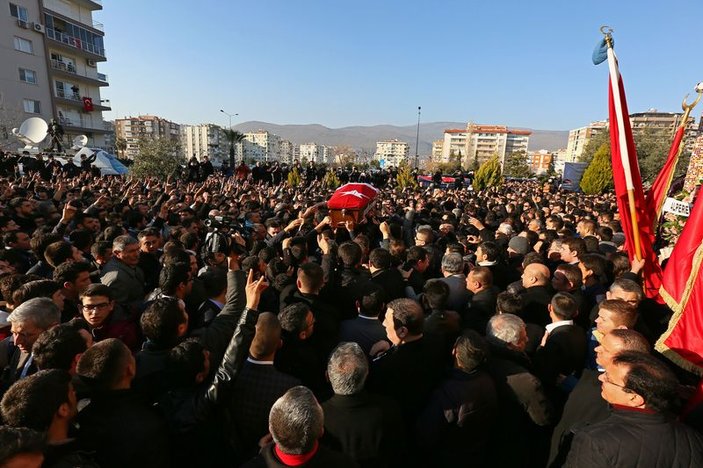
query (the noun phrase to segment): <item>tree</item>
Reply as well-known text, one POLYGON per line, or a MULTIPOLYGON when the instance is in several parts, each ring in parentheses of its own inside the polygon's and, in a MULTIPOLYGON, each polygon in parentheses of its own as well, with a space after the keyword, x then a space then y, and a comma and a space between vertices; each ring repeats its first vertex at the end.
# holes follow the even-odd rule
POLYGON ((417 180, 413 174, 411 169, 407 161, 402 161, 398 167, 398 172, 396 177, 396 181, 399 188, 403 190, 408 187, 415 188, 418 186, 417 180))
POLYGON ((644 128, 638 131, 634 136, 641 176, 643 182, 653 182, 665 163, 673 137, 669 129, 644 128))
POLYGON ((287 180, 288 185, 289 185, 294 188, 298 186, 302 183, 302 178, 299 172, 297 167, 293 167, 293 169, 288 173, 287 180))
POLYGON ((138 143, 139 152, 130 170, 130 174, 138 178, 154 177, 165 179, 179 169, 183 161, 180 152, 179 144, 173 140, 162 138, 155 139, 140 139, 138 143))
POLYGON ((503 168, 503 172, 505 176, 517 178, 529 178, 533 176, 531 169, 527 161, 527 154, 523 151, 519 151, 517 152, 512 152, 506 155, 503 168))
POLYGON ((117 153, 118 158, 124 159, 124 151, 126 151, 127 147, 127 142, 125 139, 121 138, 117 138, 115 142, 115 148, 118 154, 117 153))
POLYGON ((226 140, 230 143, 229 152, 229 166, 233 168, 235 167, 234 149, 234 145, 244 140, 245 135, 238 131, 230 129, 225 129, 223 130, 226 140))
POLYGON ((603 143, 593 157, 591 162, 583 174, 580 184, 581 188, 585 194, 600 194, 613 188, 613 175, 611 161, 611 152, 609 146, 603 143))
POLYGON ((335 162, 344 167, 352 165, 356 162, 357 157, 357 153, 351 146, 347 145, 339 145, 334 147, 333 152, 335 162))
POLYGON ((322 186, 326 189, 330 189, 334 190, 342 184, 338 177, 334 171, 330 169, 326 173, 322 181, 322 186))
POLYGON ((476 172, 473 183, 474 190, 478 191, 501 184, 503 180, 501 168, 498 156, 496 155, 482 164, 476 172))
POLYGON ((583 162, 590 163, 592 160, 595 154, 603 144, 607 145, 608 149, 610 149, 610 137, 609 130, 606 128, 590 138, 583 151, 579 158, 579 162, 583 162))

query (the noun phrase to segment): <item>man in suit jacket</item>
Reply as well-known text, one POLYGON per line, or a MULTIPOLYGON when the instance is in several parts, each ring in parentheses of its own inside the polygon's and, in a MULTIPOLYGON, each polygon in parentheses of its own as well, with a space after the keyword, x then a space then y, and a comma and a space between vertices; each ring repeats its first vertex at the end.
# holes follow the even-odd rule
POLYGON ((447 302, 447 310, 462 311, 468 304, 470 297, 470 293, 467 289, 466 284, 466 277, 463 272, 464 268, 464 261, 461 254, 455 252, 451 252, 444 255, 442 262, 441 270, 444 277, 440 280, 449 286, 449 296, 447 302))
POLYGON ((256 332, 249 350, 249 356, 243 366, 238 378, 233 385, 233 393, 229 403, 229 410, 241 444, 241 451, 245 460, 256 455, 258 448, 258 441, 268 433, 268 416, 273 403, 289 389, 301 384, 298 379, 277 370, 274 366, 274 360, 276 353, 282 344, 281 335, 281 326, 276 314, 265 312, 259 315, 256 326, 256 332))
POLYGON ((516 280, 515 276, 501 260, 500 255, 500 249, 496 243, 491 241, 487 241, 480 244, 476 251, 476 264, 479 266, 484 266, 490 269, 493 276, 493 284, 497 286, 503 292, 510 283, 516 280))
POLYGON ((0 377, 0 395, 6 391, 14 382, 36 372, 37 368, 31 353, 33 344, 42 333, 60 323, 61 314, 57 306, 48 298, 35 298, 27 301, 14 309, 7 319, 10 322, 14 345, 7 364, 0 377))
POLYGON ((139 260, 139 242, 135 239, 128 235, 117 236, 113 242, 113 258, 104 266, 101 282, 112 289, 117 303, 130 309, 140 308, 144 302, 145 290, 144 292, 145 279, 144 274, 138 266, 139 260))
POLYGON ((322 441, 330 447, 350 456, 361 466, 391 466, 405 451, 405 439, 400 408, 394 400, 366 392, 364 386, 369 370, 367 359, 362 349, 355 343, 342 343, 332 353, 327 368, 327 373, 335 395, 321 405, 325 414, 325 433, 322 441))
POLYGON ((496 312, 497 294, 497 290, 493 285, 493 277, 491 271, 488 267, 476 266, 468 275, 466 279, 466 287, 473 295, 463 313, 463 325, 484 334, 488 321, 496 312))
POLYGON ((403 277, 397 268, 393 268, 391 262, 391 256, 389 251, 381 248, 372 250, 369 256, 369 260, 371 276, 371 281, 382 287, 386 293, 386 301, 389 302, 396 299, 405 297, 405 283, 403 277))
POLYGON ((539 263, 533 263, 526 266, 522 275, 522 284, 525 289, 521 294, 523 299, 523 310, 521 316, 525 322, 545 326, 550 323, 548 307, 554 294, 553 290, 550 283, 550 272, 547 266, 539 263))
POLYGON ((553 297, 548 309, 552 323, 548 324, 540 347, 535 354, 533 362, 535 374, 541 379, 548 394, 552 397, 552 401, 560 406, 564 404, 567 395, 565 390, 558 388, 558 382, 559 376, 580 376, 586 359, 587 351, 587 342, 585 333, 582 328, 574 324, 573 320, 578 312, 577 304, 571 295, 560 291, 553 297))
POLYGON ((358 316, 354 319, 345 320, 341 323, 340 330, 340 341, 345 342, 356 342, 369 357, 371 349, 377 342, 388 339, 385 330, 379 319, 380 314, 385 310, 384 292, 379 285, 369 282, 362 286, 362 291, 361 296, 357 302, 358 316))

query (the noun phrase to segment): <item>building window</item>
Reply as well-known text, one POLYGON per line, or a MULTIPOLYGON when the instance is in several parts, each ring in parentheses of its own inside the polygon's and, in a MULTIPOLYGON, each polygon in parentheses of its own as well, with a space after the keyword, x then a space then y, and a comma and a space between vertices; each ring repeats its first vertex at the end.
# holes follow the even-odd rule
POLYGON ((39 114, 41 113, 40 106, 40 102, 36 100, 28 99, 24 99, 23 101, 24 111, 28 113, 39 114))
POLYGON ((26 82, 26 83, 37 84, 37 81, 36 72, 31 70, 20 68, 19 71, 20 80, 26 82))
POLYGON ((26 8, 9 2, 11 16, 16 18, 21 21, 28 22, 28 14, 26 8))
POLYGON ((14 46, 16 50, 27 53, 33 54, 33 49, 32 42, 23 38, 14 36, 14 46))

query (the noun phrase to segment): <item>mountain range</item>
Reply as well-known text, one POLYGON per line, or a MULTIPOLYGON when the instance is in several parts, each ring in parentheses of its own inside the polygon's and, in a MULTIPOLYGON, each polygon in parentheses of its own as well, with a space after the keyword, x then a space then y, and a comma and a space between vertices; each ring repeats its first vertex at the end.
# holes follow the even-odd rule
MULTIPOLYGON (((354 126, 339 128, 331 128, 318 124, 307 124, 299 125, 293 124, 281 125, 258 121, 247 121, 232 127, 241 132, 250 132, 260 130, 266 130, 296 144, 313 143, 330 146, 347 145, 355 149, 373 154, 376 148, 376 142, 391 139, 396 139, 410 143, 410 153, 414 153, 417 125, 405 126, 382 125, 368 126, 354 126)), ((466 122, 433 122, 420 124, 419 137, 419 151, 420 155, 431 154, 432 141, 443 138, 444 129, 455 129, 466 128, 466 122)), ((568 131, 528 129, 534 133, 530 136, 529 151, 543 149, 554 151, 567 146, 568 131)))

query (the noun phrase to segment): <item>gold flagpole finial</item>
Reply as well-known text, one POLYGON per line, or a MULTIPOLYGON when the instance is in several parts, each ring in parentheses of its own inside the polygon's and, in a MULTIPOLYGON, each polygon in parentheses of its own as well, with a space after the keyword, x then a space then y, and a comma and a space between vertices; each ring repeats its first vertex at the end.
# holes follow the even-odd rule
POLYGON ((605 25, 600 27, 600 32, 603 34, 609 48, 612 48, 613 45, 612 40, 612 33, 615 31, 609 26, 605 25))

